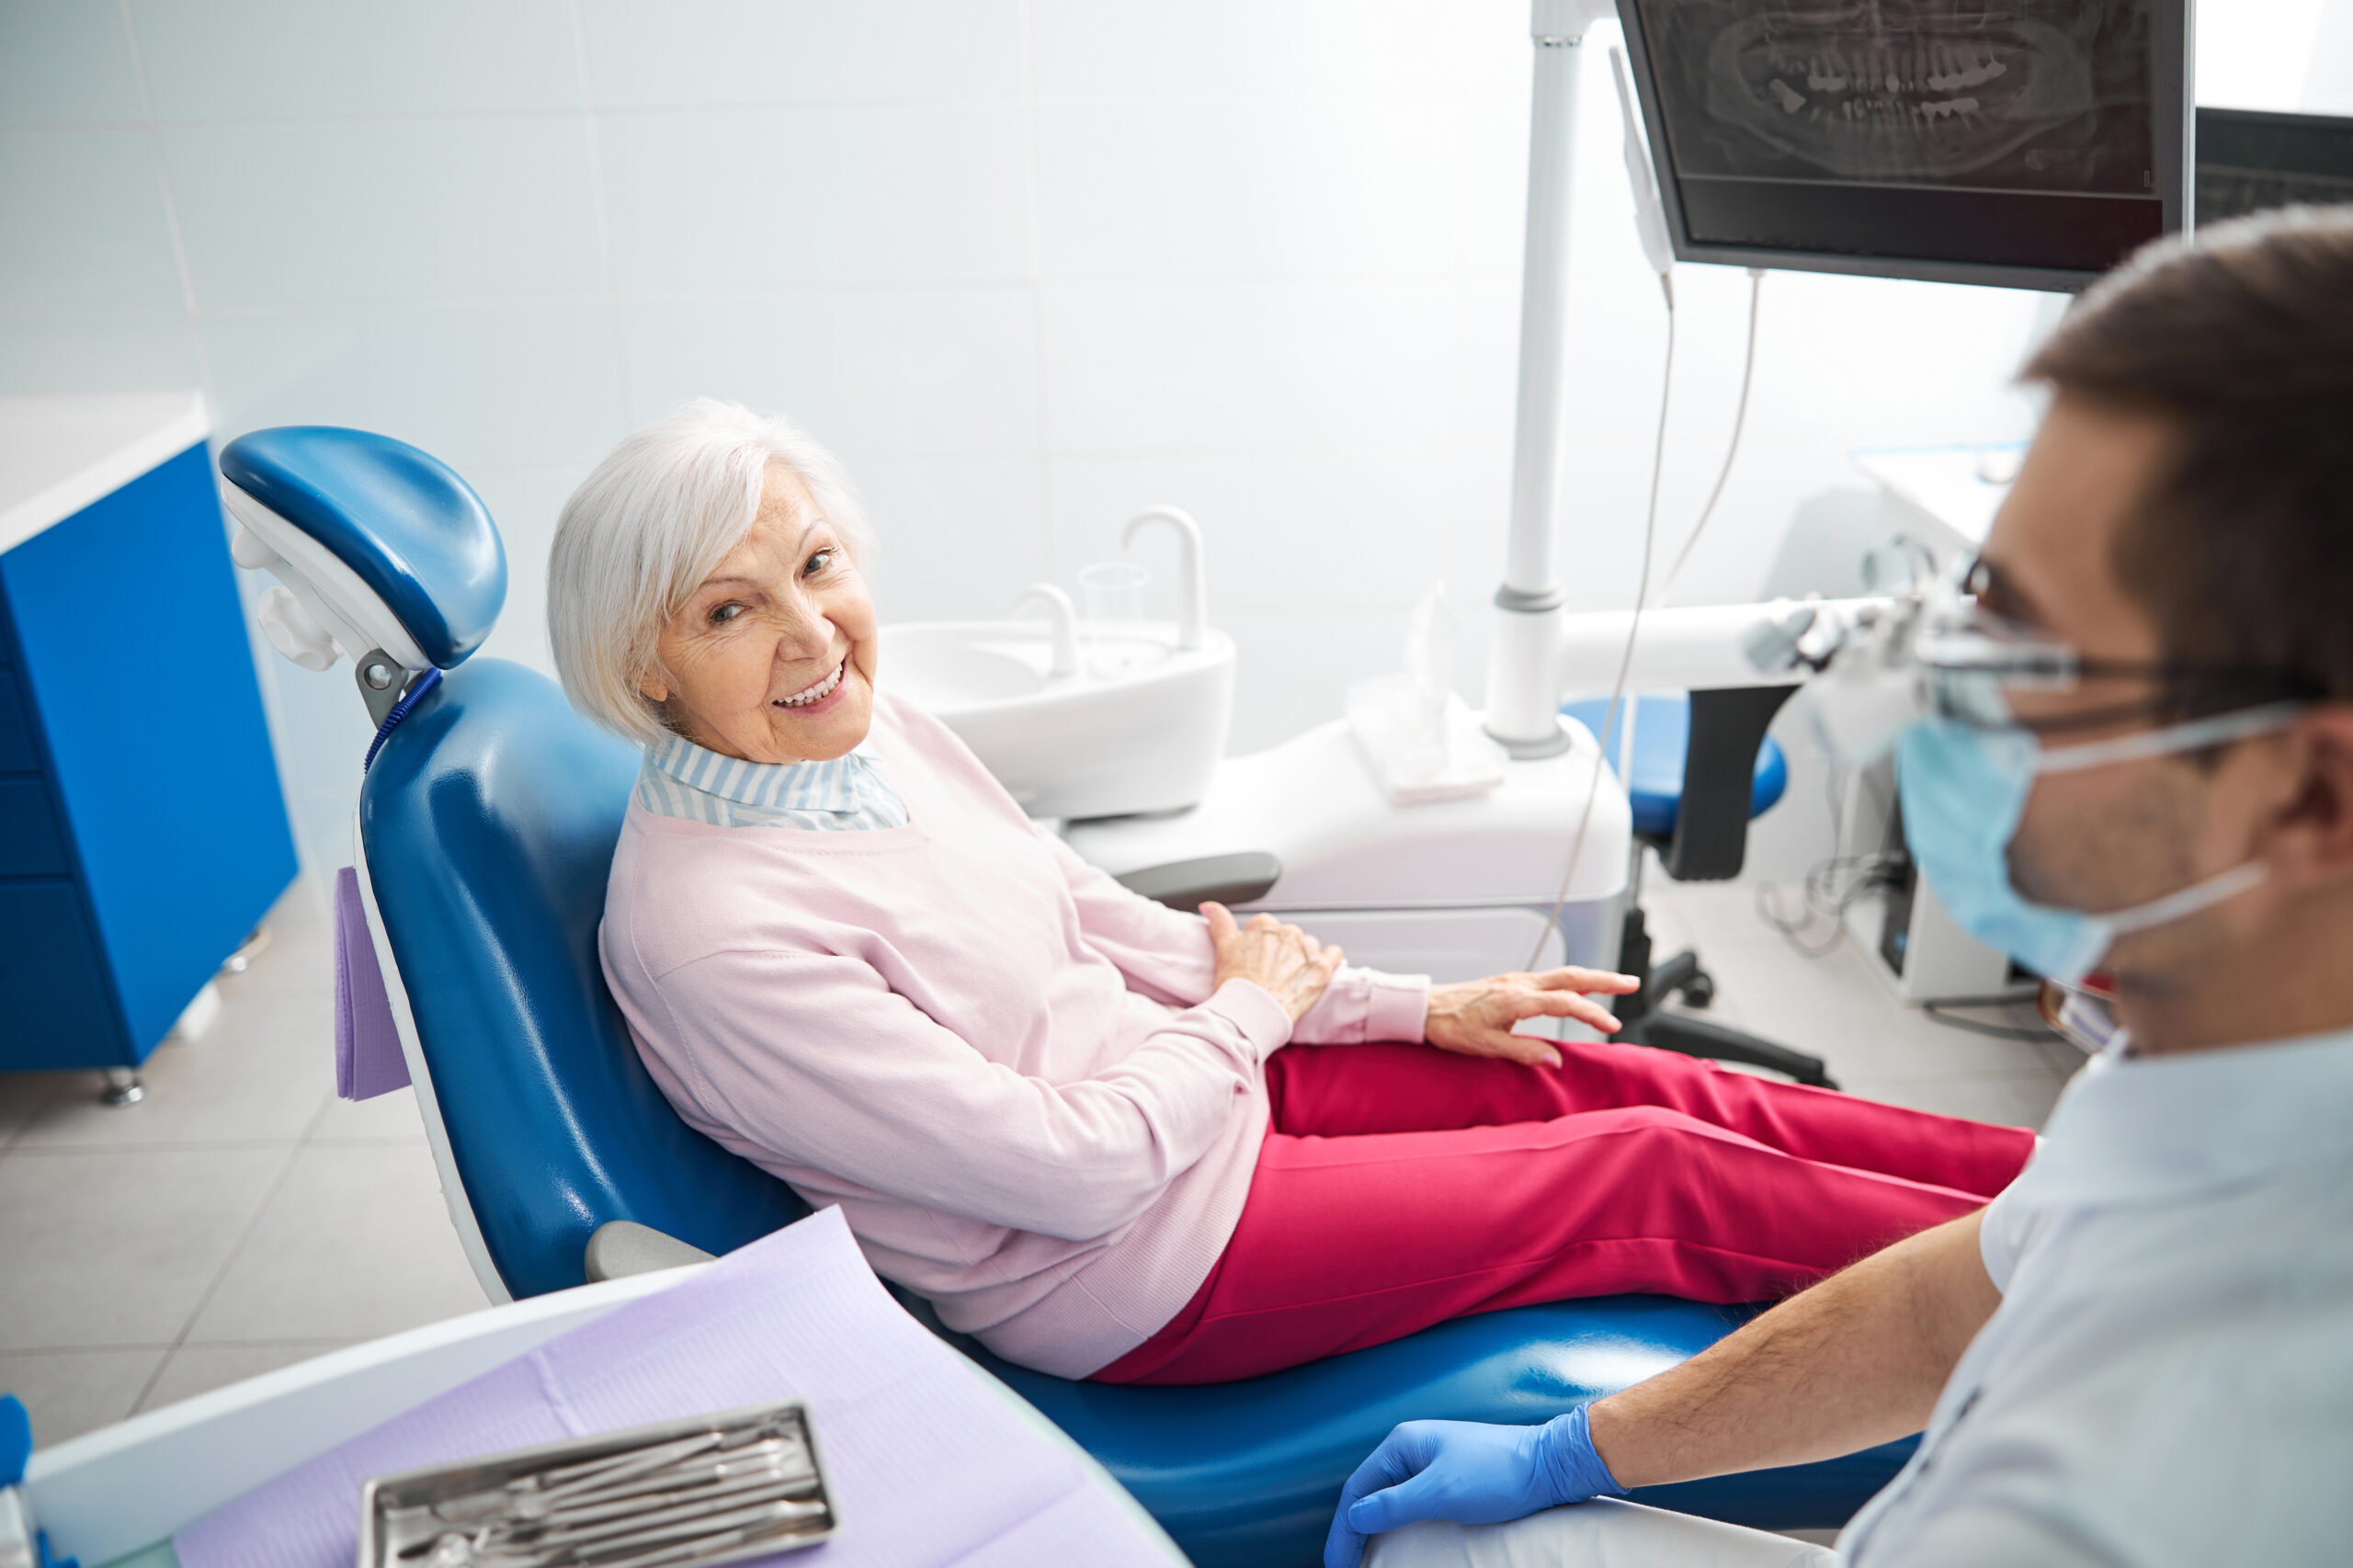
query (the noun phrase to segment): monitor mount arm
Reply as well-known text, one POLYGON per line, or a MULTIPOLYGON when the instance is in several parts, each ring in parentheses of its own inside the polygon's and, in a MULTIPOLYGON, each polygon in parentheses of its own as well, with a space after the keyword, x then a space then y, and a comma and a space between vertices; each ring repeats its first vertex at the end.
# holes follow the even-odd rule
POLYGON ((1505 579, 1494 598, 1497 612, 1489 679, 1487 732, 1518 757, 1553 756, 1571 744, 1558 715, 1560 626, 1563 599, 1552 562, 1552 534, 1565 508, 1568 484, 1568 282, 1581 42, 1594 22, 1616 17, 1615 0, 1532 0, 1534 71, 1511 516, 1505 579))

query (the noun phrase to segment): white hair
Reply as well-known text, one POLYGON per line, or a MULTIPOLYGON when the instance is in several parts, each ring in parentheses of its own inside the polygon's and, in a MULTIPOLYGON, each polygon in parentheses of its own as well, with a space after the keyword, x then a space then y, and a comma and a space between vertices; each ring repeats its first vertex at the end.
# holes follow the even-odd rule
POLYGON ((767 462, 780 461, 798 477, 856 561, 865 563, 870 541, 855 494, 838 460, 791 422, 722 400, 699 399, 624 438, 574 491, 562 510, 549 560, 548 629, 562 685, 572 703, 592 720, 640 744, 654 744, 669 732, 662 708, 642 695, 640 683, 656 671, 660 631, 751 528, 760 505, 767 462))

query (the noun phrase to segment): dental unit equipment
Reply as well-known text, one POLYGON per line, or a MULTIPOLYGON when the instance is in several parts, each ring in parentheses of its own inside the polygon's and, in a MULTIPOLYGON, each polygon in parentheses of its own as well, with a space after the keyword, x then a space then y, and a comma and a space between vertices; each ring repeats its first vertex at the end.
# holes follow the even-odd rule
MULTIPOLYGON (((1088 627, 1048 595, 1049 621, 933 622, 886 629, 884 655, 904 690, 938 711, 1038 817, 1057 818, 1082 856, 1173 904, 1212 896, 1277 912, 1372 965, 1455 978, 1541 963, 1617 960, 1635 833, 1631 802, 1562 699, 1609 690, 1774 688, 1844 677, 1830 653, 1899 611, 1889 599, 1567 614, 1552 549, 1571 504, 1567 256, 1580 44, 1608 0, 1537 0, 1532 10, 1535 87, 1510 533, 1492 645, 1483 730, 1508 756, 1495 787, 1463 798, 1399 805, 1368 768, 1345 718, 1251 756, 1221 759, 1232 697, 1233 642, 1207 625, 1199 530, 1173 509, 1151 514, 1183 541, 1177 621, 1132 628, 1140 656, 1109 676, 1076 657, 1088 627)), ((501 608, 506 567, 492 519, 460 478, 415 448, 361 432, 315 428, 254 432, 222 451, 240 560, 279 578, 265 626, 281 652, 313 668, 349 656, 380 739, 354 825, 357 897, 451 1214, 471 1262, 494 1301, 565 1290, 635 1235, 673 1258, 733 1252, 802 1214, 791 1191, 686 1128, 644 1074, 605 988, 594 950, 606 877, 636 759, 578 719, 548 680, 497 660, 471 660, 501 608)), ((1010 1366, 940 1331, 918 1298, 901 1301, 1098 1458, 1203 1567, 1290 1563, 1312 1552, 1346 1471, 1397 1420, 1418 1416, 1520 1422, 1634 1381, 1714 1341, 1745 1312, 1654 1298, 1608 1298, 1492 1312, 1242 1384, 1168 1389, 1074 1384, 1010 1366)), ((1893 1471, 1902 1443, 1836 1460, 1659 1489, 1642 1499, 1772 1528, 1838 1523, 1893 1471)), ((1881 260, 1722 248, 1698 217, 1673 108, 1629 0, 1629 62, 1675 257, 1938 275, 1939 259, 1881 260)), ((1737 24, 1722 61, 1751 94, 1772 89, 1740 74, 1772 50, 1737 24)), ((2018 113, 2049 119, 2069 77, 2056 65, 2018 113)), ((1688 858, 1693 875, 1734 874, 1738 837, 1688 858)), ((1762 140, 1741 108, 1720 131, 1762 140)))

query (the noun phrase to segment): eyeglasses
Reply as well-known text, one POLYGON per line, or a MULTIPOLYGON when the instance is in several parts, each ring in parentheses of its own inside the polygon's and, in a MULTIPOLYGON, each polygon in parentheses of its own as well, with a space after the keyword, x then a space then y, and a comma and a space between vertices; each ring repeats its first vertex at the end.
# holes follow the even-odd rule
POLYGON ((2310 699, 2325 694, 2319 683, 2299 673, 2279 669, 2177 660, 2136 661, 2088 657, 2031 628, 1984 608, 1980 597, 1991 575, 1984 562, 1972 560, 1964 570, 1940 580, 1925 592, 1911 650, 1924 680, 1927 705, 1942 717, 1987 727, 2020 727, 2040 734, 2099 727, 2156 717, 2188 717, 2283 699, 2310 699), (2154 687, 2145 698, 2061 714, 2020 714, 2010 702, 2013 692, 2069 692, 2098 680, 2141 684, 2154 687))

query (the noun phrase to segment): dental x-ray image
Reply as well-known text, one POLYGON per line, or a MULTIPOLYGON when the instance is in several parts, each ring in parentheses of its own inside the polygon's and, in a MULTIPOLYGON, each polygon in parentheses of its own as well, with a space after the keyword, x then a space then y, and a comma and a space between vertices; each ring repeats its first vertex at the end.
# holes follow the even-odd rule
POLYGON ((1635 10, 1656 119, 1690 239, 1700 242, 2099 269, 2161 228, 2158 31, 2176 10, 2151 0, 1637 0, 1635 10), (1972 225, 1992 236, 1992 250, 1981 255, 1968 233, 1972 225), (2036 225, 2056 247, 2036 256, 2036 225), (1928 250, 1907 250, 1904 233, 1926 240, 1928 250), (1983 196, 1958 205, 1944 194, 1983 196))

